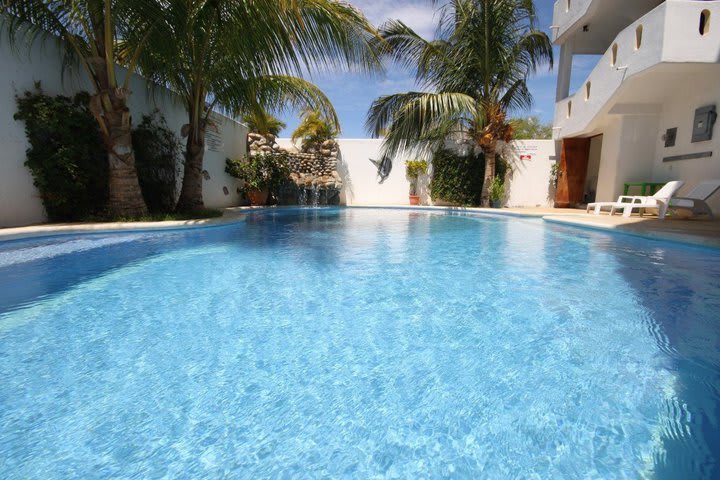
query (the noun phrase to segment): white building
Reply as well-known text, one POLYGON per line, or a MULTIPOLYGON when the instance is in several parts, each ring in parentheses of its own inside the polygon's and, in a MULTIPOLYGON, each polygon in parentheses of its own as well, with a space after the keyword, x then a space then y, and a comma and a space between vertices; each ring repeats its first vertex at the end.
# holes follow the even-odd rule
MULTIPOLYGON (((555 205, 564 206, 596 200, 612 200, 622 193, 626 182, 662 182, 679 179, 686 181, 685 191, 702 179, 720 178, 720 128, 714 127, 715 111, 720 103, 720 1, 686 0, 557 0, 554 6, 553 40, 561 49, 558 78, 554 136, 559 143, 562 174, 555 205), (573 61, 580 55, 597 55, 599 59, 591 73, 574 93, 569 88, 580 80, 573 77, 573 61)), ((720 210, 720 194, 709 202, 715 211, 720 210)))

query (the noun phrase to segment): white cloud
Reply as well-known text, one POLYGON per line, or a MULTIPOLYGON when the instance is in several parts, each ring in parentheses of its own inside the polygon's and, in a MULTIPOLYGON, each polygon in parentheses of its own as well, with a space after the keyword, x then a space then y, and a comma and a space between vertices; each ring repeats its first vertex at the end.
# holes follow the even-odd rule
POLYGON ((350 2, 355 6, 359 8, 374 25, 378 26, 390 19, 395 19, 403 21, 420 35, 426 38, 432 38, 434 34, 438 19, 436 13, 436 9, 430 1, 426 0, 422 1, 410 0, 393 1, 375 0, 354 0, 350 2))

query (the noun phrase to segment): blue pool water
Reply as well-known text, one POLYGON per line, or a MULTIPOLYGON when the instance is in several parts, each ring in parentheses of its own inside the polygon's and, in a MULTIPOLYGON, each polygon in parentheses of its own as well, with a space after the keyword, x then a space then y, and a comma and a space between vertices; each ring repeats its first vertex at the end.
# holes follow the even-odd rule
POLYGON ((417 211, 331 209, 254 214, 238 225, 186 231, 75 236, 0 244, 0 478, 447 478, 550 479, 611 478, 708 479, 720 476, 720 251, 552 226, 541 221, 417 211))

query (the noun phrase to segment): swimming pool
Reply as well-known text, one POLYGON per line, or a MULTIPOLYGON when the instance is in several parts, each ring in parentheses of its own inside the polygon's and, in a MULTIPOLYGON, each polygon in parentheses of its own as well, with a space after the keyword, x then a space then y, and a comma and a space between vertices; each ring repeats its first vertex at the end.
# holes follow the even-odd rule
POLYGON ((250 215, 245 222, 229 226, 170 232, 100 234, 0 243, 0 478, 605 478, 717 478, 720 468, 720 251, 545 224, 541 221, 439 212, 356 209, 276 210, 250 215))

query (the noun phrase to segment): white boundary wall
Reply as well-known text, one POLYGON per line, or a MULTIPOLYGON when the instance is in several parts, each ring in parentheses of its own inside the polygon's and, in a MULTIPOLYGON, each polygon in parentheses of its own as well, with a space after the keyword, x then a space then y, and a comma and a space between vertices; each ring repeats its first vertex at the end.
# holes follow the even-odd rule
MULTIPOLYGON (((341 193, 341 202, 350 205, 409 205, 409 182, 405 175, 404 158, 396 158, 390 175, 383 184, 378 184, 376 168, 369 159, 379 160, 381 140, 375 139, 339 139, 340 156, 338 163, 338 172, 343 180, 343 187, 341 193)), ((505 148, 504 154, 512 167, 512 173, 508 178, 508 185, 505 206, 518 207, 552 207, 554 194, 550 189, 550 179, 551 167, 555 160, 555 142, 551 140, 527 140, 513 142, 505 148)), ((418 185, 421 202, 426 205, 432 205, 429 188, 430 177, 422 176, 418 185)), ((288 138, 280 138, 277 144, 288 149, 292 144, 288 138)))
MULTIPOLYGON (((75 93, 89 88, 81 71, 66 72, 64 82, 61 76, 61 50, 53 40, 37 41, 30 51, 13 52, 4 34, 0 41, 0 65, 2 69, 0 80, 0 227, 17 226, 45 222, 46 218, 43 207, 29 171, 24 165, 28 145, 24 131, 24 123, 13 119, 16 109, 15 95, 21 95, 27 90, 34 90, 34 84, 39 81, 45 93, 51 95, 61 94, 71 96, 75 93)), ((240 199, 237 189, 240 184, 224 172, 226 157, 239 157, 245 153, 246 133, 245 126, 229 118, 218 115, 217 145, 207 148, 203 165, 210 178, 204 181, 203 190, 205 203, 208 208, 216 208, 239 205, 240 199), (224 186, 229 193, 224 193, 224 186)), ((144 79, 134 74, 131 83, 130 107, 134 126, 139 123, 143 114, 147 114, 158 108, 165 117, 170 129, 179 134, 182 125, 187 123, 187 115, 179 99, 168 91, 164 90, 151 94, 144 79)), ((118 78, 122 81, 125 77, 125 70, 118 67, 118 78)))

